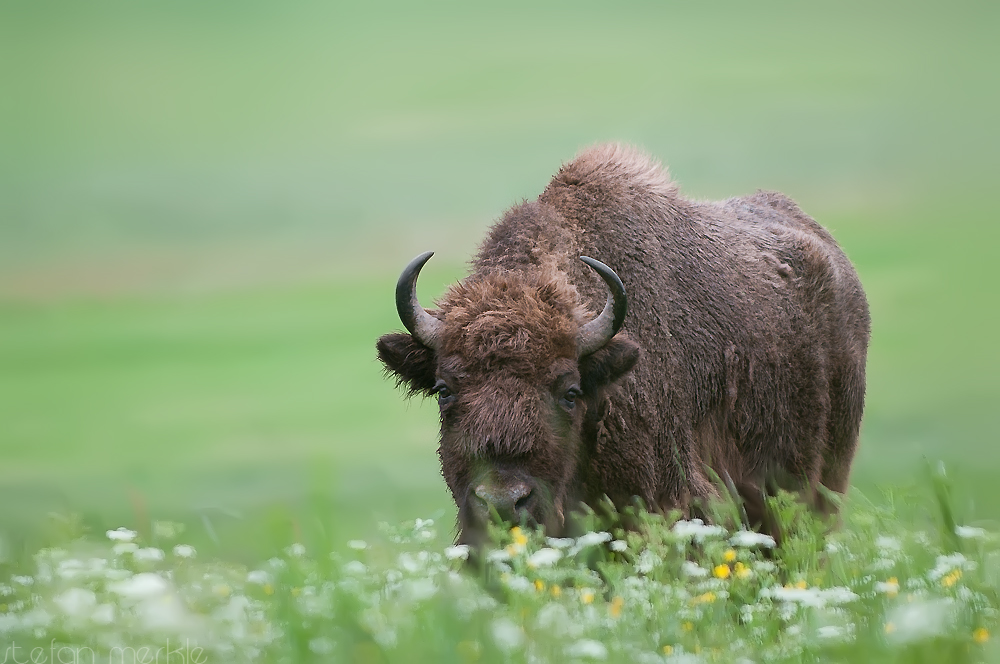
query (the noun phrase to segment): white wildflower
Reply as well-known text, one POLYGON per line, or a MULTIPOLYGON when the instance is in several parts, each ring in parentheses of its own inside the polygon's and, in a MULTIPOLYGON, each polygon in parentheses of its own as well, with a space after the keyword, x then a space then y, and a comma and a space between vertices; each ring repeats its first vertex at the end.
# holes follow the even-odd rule
POLYGON ((138 550, 138 546, 132 542, 120 542, 115 544, 112 548, 114 554, 120 556, 125 553, 133 553, 138 550))
POLYGON ((595 532, 591 531, 581 536, 576 540, 575 550, 580 550, 584 548, 610 541, 612 538, 611 534, 607 532, 595 532))
POLYGON ((740 530, 729 539, 729 543, 734 546, 747 547, 762 546, 766 548, 773 548, 776 544, 774 538, 768 535, 754 531, 740 530))
MULTIPOLYGON (((53 616, 43 608, 38 607, 30 610, 20 616, 20 626, 25 629, 30 630, 42 630, 48 627, 53 622, 53 616)), ((42 636, 36 632, 36 636, 40 638, 42 636)))
POLYGON ((346 563, 343 568, 344 572, 350 575, 359 576, 366 574, 367 568, 361 561, 353 560, 346 563))
POLYGON ((893 641, 902 643, 934 637, 943 633, 950 628, 955 612, 954 601, 949 597, 935 600, 900 603, 887 615, 887 624, 891 624, 893 628, 888 634, 888 638, 893 641))
POLYGON ((173 548, 173 552, 175 556, 182 558, 191 558, 195 557, 196 553, 195 549, 192 546, 184 544, 178 544, 173 548))
POLYGON ((599 641, 588 639, 582 639, 566 647, 564 651, 568 657, 584 659, 598 659, 602 660, 606 659, 608 655, 608 651, 605 645, 599 641))
POLYGON ((873 588, 875 592, 891 594, 895 594, 898 593, 900 586, 898 581, 887 581, 885 582, 876 582, 873 588))
POLYGON ((867 568, 870 571, 885 571, 891 569, 896 566, 897 562, 890 558, 878 558, 868 565, 867 568))
POLYGON ((520 592, 527 592, 534 589, 533 583, 525 577, 518 575, 506 575, 504 578, 506 585, 513 590, 520 592))
POLYGON ((249 605, 249 601, 247 597, 243 595, 232 595, 226 604, 220 607, 213 612, 213 616, 218 620, 233 623, 238 623, 243 621, 246 617, 247 608, 249 605))
POLYGON ((573 628, 573 622, 567 610, 562 604, 555 602, 550 602, 537 612, 536 619, 536 624, 539 629, 552 634, 557 637, 562 637, 569 633, 573 628))
POLYGON ((415 573, 421 570, 423 566, 422 564, 423 560, 419 555, 415 556, 407 552, 402 552, 397 559, 397 566, 409 573, 415 573))
POLYGON ((822 639, 841 639, 849 636, 849 632, 846 627, 839 625, 826 625, 818 628, 817 631, 817 636, 822 639))
POLYGON ((774 573, 777 569, 777 565, 771 561, 763 560, 753 562, 753 567, 755 571, 763 573, 774 573))
POLYGON ((310 640, 308 645, 310 650, 315 653, 321 655, 330 655, 334 650, 335 644, 329 637, 320 637, 310 640))
POLYGON ((57 575, 62 578, 68 580, 76 578, 84 574, 84 563, 77 559, 67 559, 59 562, 56 572, 57 575))
POLYGON ((826 589, 814 588, 803 588, 774 586, 770 588, 766 588, 761 591, 761 596, 790 603, 795 603, 805 606, 821 608, 829 604, 835 605, 850 602, 858 598, 859 596, 846 587, 834 587, 826 589))
POLYGON ((130 530, 120 526, 117 530, 110 530, 106 532, 106 536, 111 540, 121 542, 132 542, 137 535, 136 531, 130 530))
POLYGON ((434 525, 434 519, 428 519, 426 520, 418 518, 415 521, 414 530, 418 531, 425 528, 428 528, 434 525))
POLYGON ((900 551, 902 547, 901 542, 896 538, 888 536, 880 536, 876 538, 875 543, 877 548, 883 551, 900 551))
POLYGON ((271 582, 271 576, 267 571, 261 570, 253 570, 247 574, 247 582, 259 585, 264 585, 271 582))
POLYGON ((822 590, 822 594, 825 602, 831 604, 835 605, 847 603, 857 600, 859 596, 848 588, 841 586, 836 586, 822 590))
POLYGON ((658 565, 663 561, 658 556, 648 549, 644 549, 640 554, 635 565, 636 571, 642 574, 648 574, 658 565))
POLYGON ((966 557, 960 553, 953 553, 955 554, 941 555, 937 557, 935 568, 928 572, 927 576, 932 581, 937 581, 946 575, 956 570, 970 570, 975 568, 975 563, 966 559, 966 557))
POLYGON ((571 538, 557 538, 548 537, 546 540, 547 544, 551 547, 559 549, 563 549, 571 547, 575 542, 575 540, 571 538))
POLYGON ((520 627, 507 618, 499 618, 492 623, 491 629, 493 638, 497 646, 505 652, 509 652, 521 646, 524 641, 524 635, 520 627))
POLYGON ((437 587, 432 579, 415 579, 406 582, 403 592, 411 601, 416 602, 423 601, 433 596, 437 591, 437 587))
POLYGON ((163 551, 154 547, 148 547, 146 548, 139 549, 133 552, 133 558, 137 561, 150 562, 161 561, 164 559, 165 555, 163 551))
POLYGON ((982 528, 959 525, 955 527, 955 534, 959 537, 965 539, 982 538, 986 536, 986 531, 982 528))
POLYGON ((292 557, 301 557, 305 555, 306 551, 305 547, 300 543, 295 543, 286 549, 287 554, 292 557))
POLYGON ((368 544, 363 540, 350 540, 347 544, 348 547, 354 550, 364 550, 368 548, 368 544))
POLYGON ((626 541, 622 540, 615 540, 610 543, 609 547, 612 551, 619 552, 623 552, 627 550, 628 546, 626 541))
POLYGON ((529 556, 527 560, 528 566, 533 568, 549 566, 557 562, 562 557, 562 553, 558 550, 553 548, 542 548, 529 556))
POLYGON ((156 631, 162 631, 183 632, 190 629, 192 625, 191 617, 180 598, 172 594, 166 594, 154 599, 147 599, 138 603, 135 610, 137 615, 142 621, 146 629, 156 631))
POLYGON ((109 590, 129 599, 143 599, 165 595, 169 589, 169 584, 164 578, 157 574, 148 572, 138 574, 126 580, 109 585, 109 590))
POLYGON ((62 612, 71 617, 77 618, 90 615, 97 603, 95 593, 91 590, 80 588, 70 588, 54 598, 54 602, 62 612))
POLYGON ((91 619, 95 624, 104 625, 109 625, 113 623, 115 618, 115 610, 113 604, 105 603, 96 607, 91 615, 91 619))
POLYGON ((510 560, 511 556, 505 549, 501 549, 499 550, 494 550, 487 554, 487 560, 490 562, 502 562, 510 560))
POLYGON ((20 585, 27 586, 31 586, 34 582, 34 578, 30 576, 24 576, 16 575, 11 577, 11 581, 20 585))
POLYGON ((444 554, 447 559, 452 560, 460 559, 461 560, 468 560, 470 549, 469 545, 455 545, 447 547, 444 551, 444 554))
POLYGON ((693 519, 688 521, 682 520, 676 522, 672 528, 673 533, 682 539, 689 539, 693 538, 698 541, 702 541, 707 537, 721 536, 725 534, 725 529, 717 525, 705 525, 701 519, 693 519))
POLYGON ((708 575, 708 570, 691 561, 686 560, 682 564, 682 572, 687 576, 695 578, 704 577, 708 575))

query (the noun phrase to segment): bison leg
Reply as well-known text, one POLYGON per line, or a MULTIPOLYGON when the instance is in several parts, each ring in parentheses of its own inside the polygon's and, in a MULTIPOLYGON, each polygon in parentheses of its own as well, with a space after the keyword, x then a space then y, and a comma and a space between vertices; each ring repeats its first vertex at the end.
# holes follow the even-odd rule
MULTIPOLYGON (((839 376, 835 376, 831 384, 830 396, 831 410, 827 425, 827 434, 828 438, 823 460, 823 467, 820 481, 823 487, 841 495, 846 494, 849 486, 849 480, 852 463, 858 444, 860 427, 864 402, 864 365, 862 361, 852 369, 839 376)), ((840 505, 818 491, 816 506, 826 514, 837 514, 840 505)))

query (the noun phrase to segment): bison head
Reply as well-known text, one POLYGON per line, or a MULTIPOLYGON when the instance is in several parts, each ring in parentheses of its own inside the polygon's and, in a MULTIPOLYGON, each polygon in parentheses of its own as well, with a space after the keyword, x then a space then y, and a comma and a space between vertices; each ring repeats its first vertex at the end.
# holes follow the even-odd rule
POLYGON ((396 292, 397 311, 409 334, 388 334, 378 339, 377 352, 387 371, 412 393, 436 397, 440 408, 441 430, 439 452, 443 475, 459 508, 460 541, 477 543, 493 513, 506 520, 542 525, 553 535, 563 531, 566 511, 583 498, 581 486, 589 452, 586 431, 594 430, 606 407, 606 388, 636 365, 639 346, 617 334, 624 322, 627 306, 625 290, 619 277, 603 263, 586 257, 581 258, 600 275, 611 291, 603 311, 595 318, 582 307, 578 293, 561 272, 554 270, 480 272, 451 287, 434 312, 425 311, 417 301, 415 287, 418 273, 433 253, 429 252, 414 259, 400 275, 396 292))

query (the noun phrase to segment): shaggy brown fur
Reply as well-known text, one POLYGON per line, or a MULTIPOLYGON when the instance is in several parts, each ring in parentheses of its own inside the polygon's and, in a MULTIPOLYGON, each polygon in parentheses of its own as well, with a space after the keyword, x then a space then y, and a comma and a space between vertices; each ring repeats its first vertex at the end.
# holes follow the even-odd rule
POLYGON ((446 324, 439 353, 403 333, 379 338, 378 353, 387 370, 413 393, 440 394, 442 471, 458 505, 463 538, 468 541, 487 515, 476 487, 526 486, 531 495, 518 498, 514 517, 523 512, 555 533, 561 530, 565 511, 582 502, 593 505, 605 495, 621 506, 637 496, 654 509, 691 508, 692 501, 717 494, 706 467, 733 481, 758 522, 763 520, 761 494, 771 482, 797 489, 808 500, 821 502, 816 487, 845 492, 862 416, 869 323, 867 302, 855 271, 830 234, 782 194, 765 192, 721 202, 697 202, 682 198, 662 167, 640 152, 614 144, 590 148, 560 170, 537 200, 514 207, 493 227, 474 259, 470 276, 447 292, 432 313, 446 324), (576 331, 602 308, 608 290, 580 256, 591 256, 607 264, 620 275, 631 303, 623 331, 596 354, 577 358, 576 331))

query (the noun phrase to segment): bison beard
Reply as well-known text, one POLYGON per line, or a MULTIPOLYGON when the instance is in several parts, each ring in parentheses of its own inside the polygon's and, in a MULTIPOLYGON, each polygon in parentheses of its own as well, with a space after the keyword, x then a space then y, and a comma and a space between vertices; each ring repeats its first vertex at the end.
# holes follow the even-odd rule
POLYGON ((567 512, 582 503, 594 506, 607 495, 619 508, 638 496, 651 509, 690 509, 719 491, 711 476, 721 477, 744 498, 752 520, 764 522, 762 494, 775 486, 792 489, 820 510, 835 511, 821 489, 845 493, 862 417, 870 321, 865 296, 853 267, 828 232, 781 194, 764 192, 716 203, 685 200, 660 165, 637 151, 613 144, 590 148, 560 170, 537 200, 513 207, 491 229, 474 260, 469 277, 451 287, 430 312, 416 303, 415 278, 431 254, 421 255, 404 270, 397 289, 397 308, 408 333, 387 334, 377 341, 379 360, 410 394, 436 395, 440 406, 442 471, 459 509, 460 541, 477 542, 490 515, 543 525, 551 535, 564 531, 567 512))

